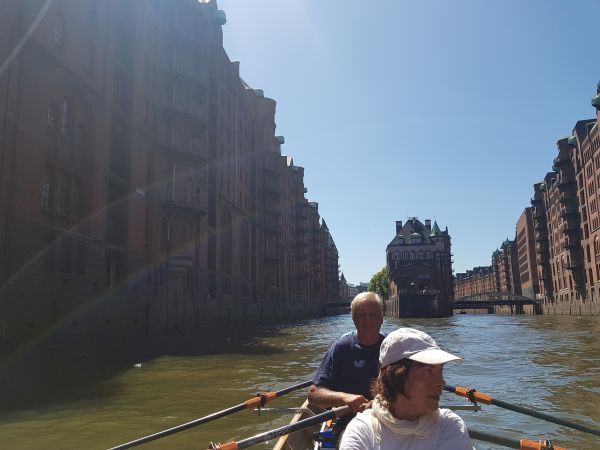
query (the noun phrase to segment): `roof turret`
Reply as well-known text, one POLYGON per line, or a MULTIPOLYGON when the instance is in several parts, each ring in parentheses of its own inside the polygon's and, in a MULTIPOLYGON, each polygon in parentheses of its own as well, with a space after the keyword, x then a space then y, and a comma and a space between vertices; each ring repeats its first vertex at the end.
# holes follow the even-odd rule
POLYGON ((438 222, 434 220, 434 222, 430 236, 432 237, 435 236, 441 235, 441 232, 439 227, 437 223, 438 222))

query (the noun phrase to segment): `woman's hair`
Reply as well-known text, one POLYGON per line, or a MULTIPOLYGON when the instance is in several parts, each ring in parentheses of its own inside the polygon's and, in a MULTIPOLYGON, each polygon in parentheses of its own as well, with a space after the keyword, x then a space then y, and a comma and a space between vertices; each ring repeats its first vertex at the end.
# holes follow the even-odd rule
POLYGON ((409 398, 405 391, 405 383, 411 367, 421 364, 409 359, 403 359, 380 369, 377 379, 373 381, 371 388, 371 393, 374 398, 379 395, 381 399, 389 404, 395 401, 398 394, 402 395, 409 398))

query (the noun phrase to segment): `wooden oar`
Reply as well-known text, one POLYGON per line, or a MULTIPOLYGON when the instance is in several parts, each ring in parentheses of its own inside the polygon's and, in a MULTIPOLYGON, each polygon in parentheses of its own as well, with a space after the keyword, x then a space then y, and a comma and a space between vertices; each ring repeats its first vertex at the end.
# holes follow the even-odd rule
POLYGON ((468 428, 470 438, 478 440, 492 443, 506 447, 521 450, 567 450, 566 448, 553 445, 550 440, 540 441, 535 441, 524 439, 519 440, 506 438, 468 428))
POLYGON ((445 385, 444 389, 447 391, 477 402, 494 405, 503 408, 560 425, 594 435, 600 436, 600 430, 595 429, 553 416, 535 411, 531 409, 523 407, 499 400, 497 400, 486 394, 479 392, 473 389, 457 386, 457 387, 445 385))
POLYGON ((247 448, 254 445, 308 428, 319 423, 349 414, 353 410, 348 406, 341 406, 306 419, 263 433, 254 436, 237 442, 233 441, 224 443, 210 443, 208 449, 213 450, 235 450, 247 448))
POLYGON ((246 409, 251 409, 256 407, 263 406, 274 399, 296 390, 310 386, 313 381, 307 381, 288 387, 279 391, 260 394, 242 403, 218 412, 194 420, 135 440, 130 442, 113 447, 108 450, 121 450, 130 448, 191 428, 234 413, 246 409))

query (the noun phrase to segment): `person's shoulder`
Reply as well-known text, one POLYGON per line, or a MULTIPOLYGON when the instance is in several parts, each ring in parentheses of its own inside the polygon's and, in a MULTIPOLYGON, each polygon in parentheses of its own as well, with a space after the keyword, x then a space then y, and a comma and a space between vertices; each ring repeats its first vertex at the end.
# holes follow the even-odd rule
POLYGON ((440 418, 443 420, 453 421, 464 422, 462 418, 460 416, 450 409, 444 408, 440 408, 439 411, 440 418))
POLYGON ((341 336, 338 340, 334 342, 333 346, 337 348, 350 347, 352 346, 356 339, 356 332, 348 332, 341 336))
POLYGON ((372 409, 366 409, 365 411, 357 413, 354 419, 370 426, 371 426, 372 422, 372 409))
POLYGON ((342 436, 342 441, 346 436, 346 440, 354 440, 358 438, 370 442, 372 438, 373 431, 371 410, 367 410, 364 412, 359 412, 348 424, 342 436))
POLYGON ((457 414, 453 411, 449 409, 444 408, 440 408, 439 412, 440 422, 441 427, 446 429, 451 428, 458 428, 462 432, 467 429, 464 420, 457 414))

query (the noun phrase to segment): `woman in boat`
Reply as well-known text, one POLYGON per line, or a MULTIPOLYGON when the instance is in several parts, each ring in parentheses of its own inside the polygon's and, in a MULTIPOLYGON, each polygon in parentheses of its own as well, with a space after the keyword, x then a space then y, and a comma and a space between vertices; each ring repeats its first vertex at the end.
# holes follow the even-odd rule
POLYGON ((463 420, 451 410, 439 408, 439 401, 444 388, 443 365, 448 362, 453 361, 463 362, 461 358, 441 350, 430 336, 418 330, 410 328, 400 328, 387 336, 383 341, 380 352, 380 372, 372 388, 374 399, 372 409, 358 414, 349 424, 341 439, 339 450, 472 450, 472 444, 463 420))

